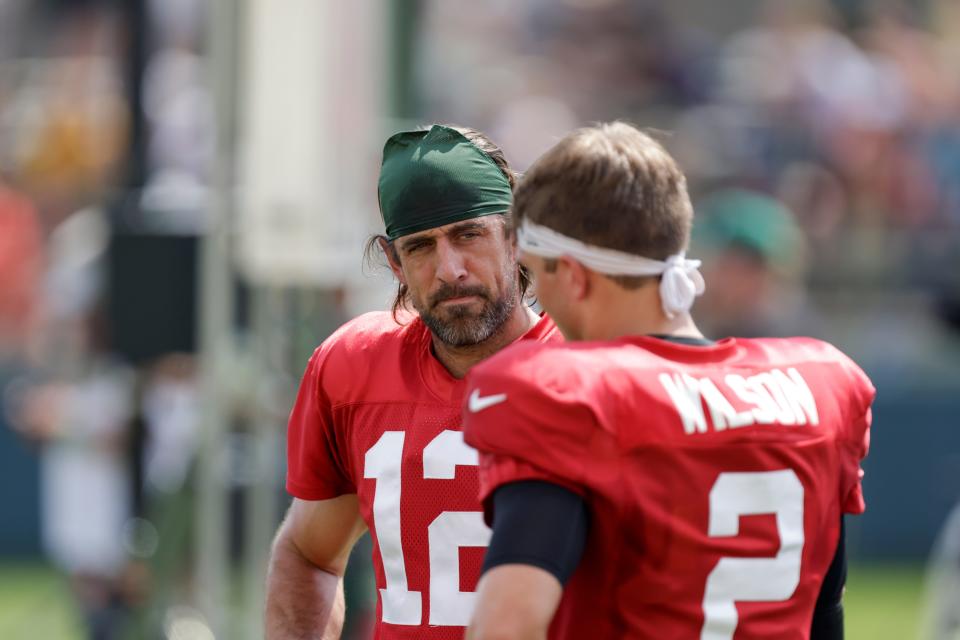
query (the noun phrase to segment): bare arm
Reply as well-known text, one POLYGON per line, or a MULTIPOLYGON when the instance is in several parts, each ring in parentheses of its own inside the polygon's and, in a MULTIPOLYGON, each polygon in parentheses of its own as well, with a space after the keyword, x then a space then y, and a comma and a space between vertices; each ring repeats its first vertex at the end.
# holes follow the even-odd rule
POLYGON ((344 615, 342 580, 351 548, 366 529, 360 516, 356 495, 344 495, 330 500, 314 501, 294 500, 274 540, 268 573, 265 620, 267 640, 335 640, 340 637, 344 615))
POLYGON ((492 568, 483 575, 478 586, 478 598, 472 621, 467 631, 466 640, 545 640, 549 626, 559 604, 562 594, 562 585, 554 575, 537 567, 521 564, 506 564, 492 568))

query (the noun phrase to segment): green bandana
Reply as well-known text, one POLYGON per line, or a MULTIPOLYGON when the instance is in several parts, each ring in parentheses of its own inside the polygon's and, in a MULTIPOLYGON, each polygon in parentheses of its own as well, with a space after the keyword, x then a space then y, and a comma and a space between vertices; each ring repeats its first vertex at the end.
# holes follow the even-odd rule
POLYGON ((385 144, 378 188, 381 213, 387 237, 391 239, 455 222, 508 211, 512 195, 507 178, 489 156, 457 131, 440 125, 433 125, 429 131, 401 132, 391 137, 385 144))

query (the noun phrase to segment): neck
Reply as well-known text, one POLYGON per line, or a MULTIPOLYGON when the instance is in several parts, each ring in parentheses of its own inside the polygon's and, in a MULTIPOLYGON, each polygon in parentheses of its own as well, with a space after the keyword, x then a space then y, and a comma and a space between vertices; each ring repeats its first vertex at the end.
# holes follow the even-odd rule
POLYGON ((527 305, 519 302, 507 320, 491 337, 479 344, 461 347, 449 346, 432 335, 432 343, 434 355, 440 361, 453 377, 459 379, 463 378, 471 367, 510 344, 530 330, 541 319, 527 305))
POLYGON ((611 291, 611 295, 599 295, 585 311, 582 321, 582 339, 604 341, 635 335, 659 335, 703 338, 702 334, 696 326, 689 313, 678 314, 672 318, 667 317, 662 308, 662 304, 656 287, 645 287, 625 294, 623 289, 611 291))

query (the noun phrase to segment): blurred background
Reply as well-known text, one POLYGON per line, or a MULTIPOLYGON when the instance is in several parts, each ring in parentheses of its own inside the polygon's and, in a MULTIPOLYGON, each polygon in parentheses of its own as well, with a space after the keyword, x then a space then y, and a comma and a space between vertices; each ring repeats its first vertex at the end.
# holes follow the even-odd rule
MULTIPOLYGON (((166 638, 182 640, 260 637, 264 569, 271 537, 289 499, 283 491, 285 419, 306 360, 316 345, 343 321, 362 311, 387 307, 393 286, 388 273, 362 264, 363 240, 379 228, 375 186, 382 142, 395 130, 433 122, 453 122, 485 130, 521 171, 571 127, 622 118, 654 130, 687 172, 697 214, 693 255, 704 259, 708 288, 694 315, 709 335, 811 335, 833 342, 860 362, 879 388, 866 481, 868 513, 847 522, 851 565, 847 601, 848 638, 957 638, 960 517, 944 528, 960 493, 960 5, 956 0, 725 0, 489 0, 482 3, 441 0, 0 0, 0 606, 0 638, 166 638)), ((374 597, 364 541, 350 560, 348 638, 368 638, 374 597)))

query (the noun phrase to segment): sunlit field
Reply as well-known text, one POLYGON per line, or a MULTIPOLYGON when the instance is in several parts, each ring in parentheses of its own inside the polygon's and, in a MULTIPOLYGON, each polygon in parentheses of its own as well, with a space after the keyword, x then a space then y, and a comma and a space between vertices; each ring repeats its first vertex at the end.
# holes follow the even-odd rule
POLYGON ((847 640, 911 640, 918 638, 922 609, 923 587, 923 572, 921 567, 911 566, 856 565, 849 568, 845 605, 847 640))
MULTIPOLYGON (((922 570, 914 566, 892 566, 858 565, 850 568, 846 600, 846 636, 848 640, 910 640, 916 638, 920 621, 922 592, 922 570)), ((66 585, 57 573, 46 566, 36 564, 0 565, 0 637, 4 640, 85 640, 66 585)))
POLYGON ((68 586, 58 573, 46 566, 35 564, 17 564, 13 565, 0 565, 0 638, 15 640, 41 639, 48 640, 85 640, 79 618, 73 606, 68 586))

